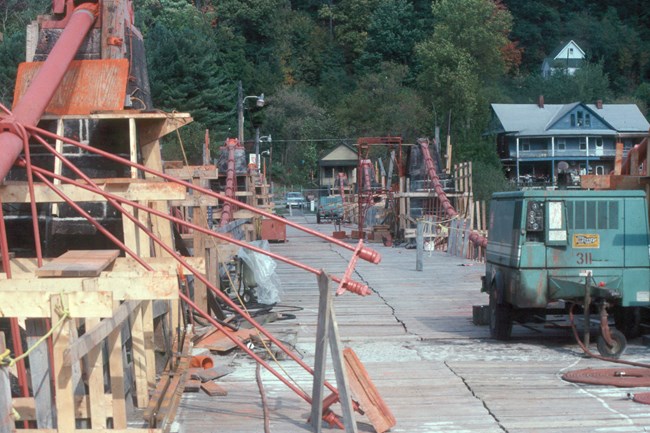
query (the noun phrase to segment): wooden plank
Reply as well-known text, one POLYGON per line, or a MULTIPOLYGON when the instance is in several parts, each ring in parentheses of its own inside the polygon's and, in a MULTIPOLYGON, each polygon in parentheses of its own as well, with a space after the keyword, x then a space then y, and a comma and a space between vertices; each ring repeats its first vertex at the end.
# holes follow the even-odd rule
POLYGON ((209 381, 201 383, 201 388, 204 392, 210 396, 227 396, 229 391, 222 386, 213 381, 209 381))
POLYGON ((392 413, 380 395, 362 363, 351 348, 347 348, 343 350, 343 355, 350 380, 350 386, 355 397, 358 401, 366 416, 378 433, 382 433, 389 430, 396 425, 396 420, 392 413))
MULTIPOLYGON (((0 317, 23 317, 38 318, 49 317, 49 305, 51 297, 61 291, 52 290, 46 291, 42 290, 12 291, 0 291, 0 317)), ((71 317, 109 317, 113 308, 108 305, 113 303, 113 294, 108 291, 78 292, 61 294, 66 298, 71 317)), ((16 286, 20 287, 29 286, 29 282, 38 280, 6 280, 0 281, 0 286, 6 287, 11 285, 6 283, 17 282, 16 286)))
POLYGON ((105 319, 93 326, 87 326, 87 330, 85 334, 74 341, 65 349, 63 357, 64 365, 69 366, 78 361, 101 343, 106 338, 126 321, 136 308, 140 305, 140 301, 127 301, 117 307, 111 317, 105 319))
POLYGON ((56 258, 35 271, 37 277, 96 277, 114 261, 120 253, 120 250, 71 250, 56 258))
MULTIPOLYGON (((114 300, 137 300, 178 299, 178 283, 176 275, 163 272, 151 272, 145 275, 135 276, 115 276, 109 275, 96 278, 68 278, 46 279, 41 278, 33 279, 0 279, 0 315, 6 310, 16 310, 15 306, 7 305, 13 301, 12 295, 21 298, 30 295, 22 292, 41 292, 48 294, 61 292, 86 296, 86 292, 111 292, 114 300)), ((43 317, 36 313, 32 316, 28 314, 20 314, 12 317, 43 317)), ((35 306, 24 306, 30 310, 40 310, 35 306)), ((95 317, 106 317, 109 315, 105 314, 95 317)), ((80 315, 74 317, 93 317, 80 315)), ((92 309, 92 305, 88 302, 88 306, 92 309)), ((9 316, 6 312, 3 316, 9 316)), ((79 299, 80 303, 84 299, 79 299)))
POLYGON ((217 179, 219 174, 218 169, 215 165, 205 165, 203 166, 185 166, 181 168, 165 168, 164 172, 168 175, 176 178, 186 180, 190 180, 193 178, 199 178, 207 180, 212 179, 217 179))
MULTIPOLYGON (((119 183, 101 182, 96 180, 97 185, 101 190, 127 200, 138 201, 171 200, 184 200, 186 196, 186 191, 184 186, 168 182, 152 181, 145 182, 141 181, 125 183, 119 183)), ((0 197, 4 203, 30 203, 29 189, 26 182, 8 182, 0 186, 0 197)), ((91 192, 70 184, 61 184, 56 187, 76 202, 102 202, 107 200, 100 194, 91 192)), ((41 183, 34 183, 34 200, 38 203, 62 203, 63 199, 47 186, 41 183)))
POLYGON ((136 407, 143 408, 148 405, 148 394, 147 363, 144 326, 143 321, 143 314, 142 305, 140 305, 132 316, 131 330, 132 350, 132 355, 135 377, 136 399, 136 407))

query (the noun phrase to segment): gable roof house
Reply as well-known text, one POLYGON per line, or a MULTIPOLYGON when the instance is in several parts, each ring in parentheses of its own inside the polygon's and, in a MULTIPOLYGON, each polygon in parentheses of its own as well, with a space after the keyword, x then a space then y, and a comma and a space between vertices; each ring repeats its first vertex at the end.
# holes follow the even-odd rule
POLYGON ((559 71, 565 72, 569 75, 572 75, 584 64, 586 56, 584 51, 572 40, 556 48, 549 56, 544 59, 542 66, 542 77, 550 77, 554 72, 559 71))
POLYGON ((635 104, 603 104, 601 100, 594 104, 576 102, 568 104, 544 104, 542 96, 537 104, 491 104, 492 118, 489 133, 496 136, 498 153, 508 177, 514 181, 534 179, 543 180, 555 184, 558 164, 563 161, 573 170, 581 174, 606 174, 613 170, 617 142, 623 142, 625 153, 649 134, 650 125, 639 109, 635 104))
POLYGON ((348 188, 356 183, 356 169, 358 162, 357 149, 346 144, 340 144, 321 158, 318 163, 319 167, 319 185, 323 193, 327 190, 338 186, 339 173, 344 173, 348 188))

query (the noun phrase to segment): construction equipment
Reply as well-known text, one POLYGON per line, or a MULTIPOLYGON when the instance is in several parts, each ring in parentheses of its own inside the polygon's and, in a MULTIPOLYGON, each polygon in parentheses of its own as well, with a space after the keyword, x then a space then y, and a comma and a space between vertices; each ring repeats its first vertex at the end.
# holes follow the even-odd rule
POLYGON ((524 324, 544 315, 546 307, 553 301, 562 301, 582 307, 585 319, 585 343, 589 340, 590 313, 597 309, 600 316, 601 335, 597 347, 603 356, 618 357, 625 348, 626 339, 623 333, 629 330, 626 322, 635 307, 650 305, 650 268, 647 201, 643 191, 596 191, 578 190, 532 191, 495 193, 490 206, 489 239, 487 250, 486 274, 483 278, 482 291, 489 294, 490 332, 493 337, 504 341, 511 336, 513 320, 524 324), (614 313, 618 330, 609 330, 607 311, 614 313))

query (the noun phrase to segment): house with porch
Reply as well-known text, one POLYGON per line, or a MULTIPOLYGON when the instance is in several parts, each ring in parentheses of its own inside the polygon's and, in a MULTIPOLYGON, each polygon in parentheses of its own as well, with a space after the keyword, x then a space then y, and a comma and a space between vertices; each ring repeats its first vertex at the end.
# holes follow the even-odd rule
POLYGON ((576 102, 568 104, 545 104, 541 96, 537 104, 491 104, 492 116, 489 133, 496 137, 497 150, 508 178, 519 183, 524 179, 542 181, 555 184, 559 163, 564 162, 563 166, 579 174, 605 174, 613 171, 617 142, 623 142, 625 153, 649 134, 650 124, 635 104, 603 104, 601 100, 594 104, 576 102))
POLYGON ((326 195, 335 187, 339 187, 340 178, 344 177, 344 185, 349 189, 353 189, 353 186, 356 182, 356 168, 358 164, 358 157, 356 148, 346 144, 340 144, 321 158, 318 163, 319 167, 319 186, 322 194, 326 195))
POLYGON ((548 77, 557 72, 563 72, 569 75, 573 75, 583 64, 585 61, 586 55, 584 51, 579 47, 577 43, 572 40, 567 43, 559 45, 549 56, 544 59, 542 66, 542 77, 548 77))

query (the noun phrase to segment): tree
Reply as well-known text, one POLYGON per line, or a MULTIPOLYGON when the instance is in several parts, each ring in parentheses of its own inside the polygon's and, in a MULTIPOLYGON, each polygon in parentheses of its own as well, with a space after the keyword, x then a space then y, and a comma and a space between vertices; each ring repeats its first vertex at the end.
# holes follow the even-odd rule
POLYGON ((413 5, 405 0, 381 0, 371 16, 368 28, 368 35, 364 50, 359 59, 358 63, 361 67, 360 72, 376 70, 384 60, 407 65, 413 64, 413 49, 419 37, 420 33, 417 27, 413 5))
MULTIPOLYGON (((196 28, 182 28, 172 31, 162 24, 156 24, 150 31, 146 41, 152 96, 157 107, 167 110, 187 111, 206 128, 223 133, 235 125, 236 84, 228 79, 222 72, 217 49, 211 49, 214 45, 208 34, 196 28)), ((193 154, 193 160, 198 156, 193 154)))
POLYGON ((561 104, 580 101, 587 103, 594 103, 597 99, 606 100, 611 99, 613 95, 610 89, 609 76, 604 72, 602 63, 594 64, 587 63, 577 70, 573 76, 561 71, 557 71, 549 77, 545 78, 538 74, 533 74, 522 80, 522 85, 515 88, 513 100, 519 103, 531 103, 536 101, 540 95, 544 96, 545 102, 561 104))
POLYGON ((320 145, 328 145, 319 139, 337 136, 332 123, 326 112, 316 104, 312 97, 298 86, 283 86, 269 101, 269 105, 266 109, 264 134, 271 134, 273 138, 273 163, 272 172, 273 178, 283 183, 303 184, 317 169, 320 145))
POLYGON ((345 53, 346 61, 351 65, 361 54, 365 46, 368 34, 368 27, 370 23, 370 17, 378 4, 379 0, 339 0, 335 2, 331 1, 322 7, 319 14, 322 19, 331 20, 335 39, 338 45, 342 47, 345 53))
POLYGON ((25 36, 24 32, 16 32, 9 35, 5 35, 3 40, 0 44, 0 102, 11 109, 13 98, 13 90, 14 90, 18 64, 25 60, 25 36))
POLYGON ((345 135, 355 137, 367 135, 378 136, 401 136, 408 140, 414 140, 420 136, 426 127, 427 113, 421 100, 416 91, 404 85, 408 72, 407 66, 384 62, 378 72, 364 75, 359 81, 357 89, 343 99, 335 111, 335 117, 341 125, 345 135))
POLYGON ((417 82, 438 113, 452 112, 452 118, 458 128, 466 130, 476 126, 471 121, 484 114, 488 102, 486 97, 490 88, 496 86, 497 80, 508 72, 509 65, 507 59, 517 59, 512 51, 517 51, 508 38, 512 24, 512 18, 509 12, 499 4, 489 0, 441 0, 434 3, 432 9, 435 20, 434 32, 430 38, 416 46, 416 55, 419 65, 419 74, 417 82))

